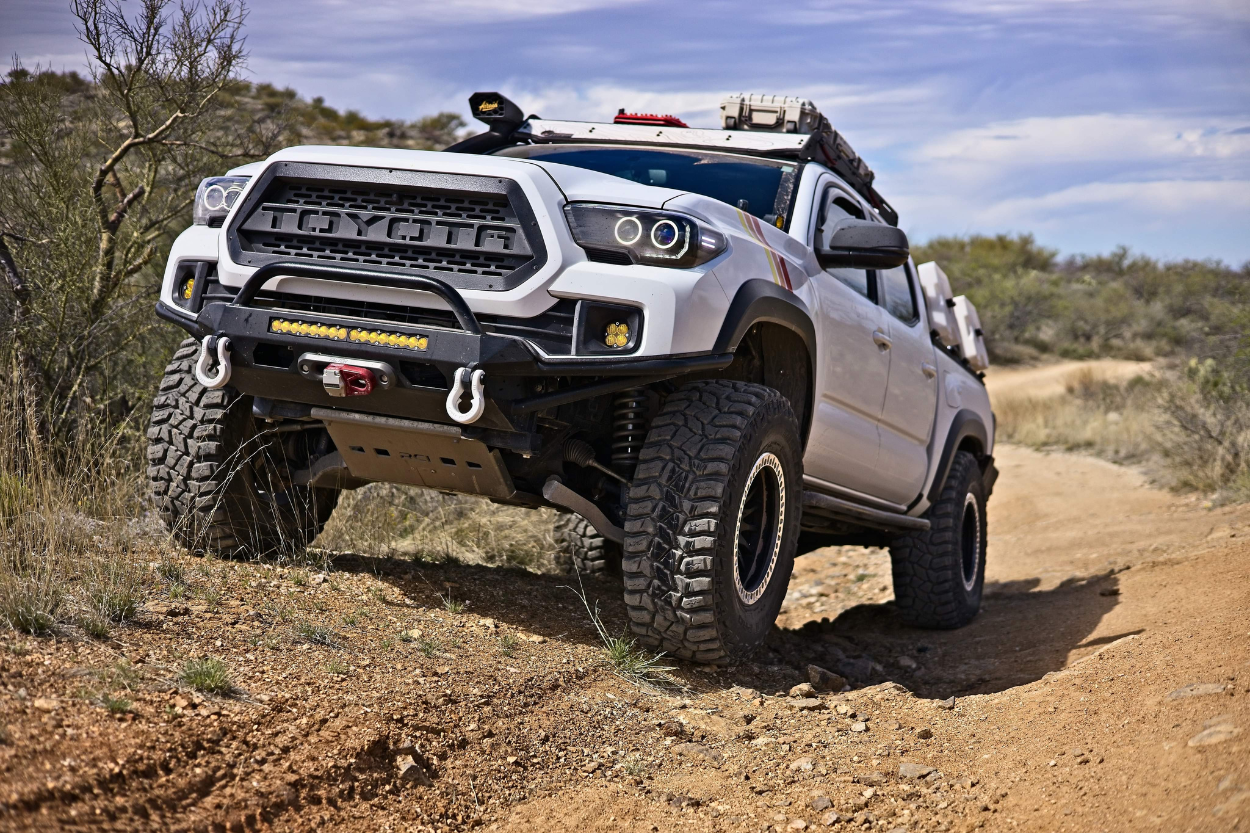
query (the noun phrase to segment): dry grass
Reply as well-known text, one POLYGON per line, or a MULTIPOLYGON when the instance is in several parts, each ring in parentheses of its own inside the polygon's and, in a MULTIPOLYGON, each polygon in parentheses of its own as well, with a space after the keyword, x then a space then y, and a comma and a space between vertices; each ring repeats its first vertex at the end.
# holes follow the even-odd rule
POLYGON ((553 512, 494 504, 483 498, 445 495, 427 490, 379 483, 343 495, 337 510, 318 541, 318 546, 333 550, 408 557, 424 561, 518 566, 535 572, 553 572, 555 543, 552 534, 553 512))
POLYGON ((1066 376, 1063 393, 1041 396, 1029 395, 1022 386, 1014 386, 1007 395, 992 395, 1000 440, 1034 447, 1086 452, 1120 463, 1143 464, 1157 479, 1176 489, 1208 493, 1220 502, 1250 500, 1250 392, 1212 362, 1191 362, 1186 367, 1168 369, 1150 376, 1139 376, 1122 383, 1110 380, 1092 368, 1079 368, 1066 376))
POLYGON ((1034 447, 1088 452, 1118 462, 1147 462, 1155 455, 1158 443, 1156 400, 1158 381, 1144 376, 1135 378, 1124 384, 1110 381, 1087 367, 1072 372, 1065 380, 1063 393, 1047 396, 1035 396, 1015 390, 1011 394, 993 397, 993 406, 998 419, 998 439, 1034 447))
POLYGON ((0 402, 0 621, 15 630, 39 635, 73 623, 94 638, 108 637, 112 625, 133 619, 144 601, 150 581, 146 560, 159 541, 152 529, 134 519, 141 517, 143 487, 138 468, 133 462, 133 436, 124 429, 108 432, 98 428, 84 429, 73 447, 55 459, 26 439, 17 428, 12 402, 0 402))

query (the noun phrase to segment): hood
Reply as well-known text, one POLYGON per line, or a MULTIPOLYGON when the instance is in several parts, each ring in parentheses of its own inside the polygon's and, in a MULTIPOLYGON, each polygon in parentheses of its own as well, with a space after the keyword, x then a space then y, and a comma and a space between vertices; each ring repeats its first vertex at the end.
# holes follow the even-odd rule
POLYGON ((450 173, 507 177, 513 179, 529 179, 537 175, 547 178, 559 188, 569 201, 587 201, 629 205, 647 208, 661 208, 665 202, 685 193, 677 190, 644 185, 606 174, 557 163, 495 156, 398 149, 314 145, 290 147, 277 152, 264 161, 239 167, 230 172, 236 175, 255 175, 272 162, 281 161, 450 173))
POLYGON ((607 174, 553 162, 517 159, 511 160, 542 168, 547 172, 570 201, 600 202, 658 209, 663 207, 664 203, 685 193, 677 190, 645 185, 607 174))

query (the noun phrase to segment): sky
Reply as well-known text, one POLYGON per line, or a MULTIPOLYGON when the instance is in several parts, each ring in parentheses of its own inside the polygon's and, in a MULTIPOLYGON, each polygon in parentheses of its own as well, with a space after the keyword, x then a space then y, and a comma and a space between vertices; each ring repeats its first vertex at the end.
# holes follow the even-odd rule
MULTIPOLYGON (((915 242, 949 234, 1028 232, 1064 254, 1108 252, 1118 245, 1161 259, 1216 258, 1237 266, 1250 260, 1250 1, 1228 0, 590 0, 250 0, 246 29, 250 80, 270 82, 371 117, 412 118, 446 109, 468 116, 467 97, 476 90, 500 91, 527 111, 548 118, 607 120, 619 109, 676 114, 693 126, 718 127, 718 102, 729 92, 759 92, 810 97, 877 173, 877 188, 901 214, 900 224, 915 242)), ((87 63, 65 0, 0 0, 0 52, 26 65, 81 70, 87 63)))

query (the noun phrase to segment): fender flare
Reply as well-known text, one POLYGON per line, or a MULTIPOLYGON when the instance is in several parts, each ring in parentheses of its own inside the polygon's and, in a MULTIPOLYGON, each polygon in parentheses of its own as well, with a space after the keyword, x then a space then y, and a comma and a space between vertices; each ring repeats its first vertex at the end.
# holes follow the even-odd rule
POLYGON ((938 500, 956 451, 969 439, 974 439, 978 448, 976 453, 979 459, 984 457, 988 443, 988 432, 981 417, 970 409, 960 409, 952 420, 940 457, 937 462, 936 473, 928 493, 928 500, 931 505, 938 500))
POLYGON ((717 355, 735 352, 750 329, 758 323, 775 324, 797 335, 802 342, 807 353, 807 377, 802 395, 805 399, 801 413, 798 403, 793 403, 800 422, 800 431, 804 449, 813 423, 817 392, 817 342, 815 329, 810 312, 802 299, 768 280, 752 279, 744 282, 739 288, 727 312, 713 349, 717 355))
POLYGON ((753 325, 761 322, 774 323, 793 331, 802 338, 809 354, 814 372, 817 353, 817 342, 815 329, 810 312, 804 302, 792 293, 767 280, 753 279, 746 281, 739 287, 727 312, 713 349, 712 353, 722 353, 734 351, 742 339, 753 325))

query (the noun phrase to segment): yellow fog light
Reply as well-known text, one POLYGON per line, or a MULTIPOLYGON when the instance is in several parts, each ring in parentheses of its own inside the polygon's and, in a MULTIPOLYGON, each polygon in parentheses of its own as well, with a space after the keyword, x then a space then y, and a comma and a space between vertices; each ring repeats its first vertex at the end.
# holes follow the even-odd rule
POLYGON ((628 344, 630 332, 628 324, 620 322, 613 322, 607 326, 604 343, 608 348, 622 348, 628 344))
POLYGON ((181 290, 182 297, 186 300, 190 300, 193 294, 194 280, 193 278, 189 278, 185 282, 181 290))

